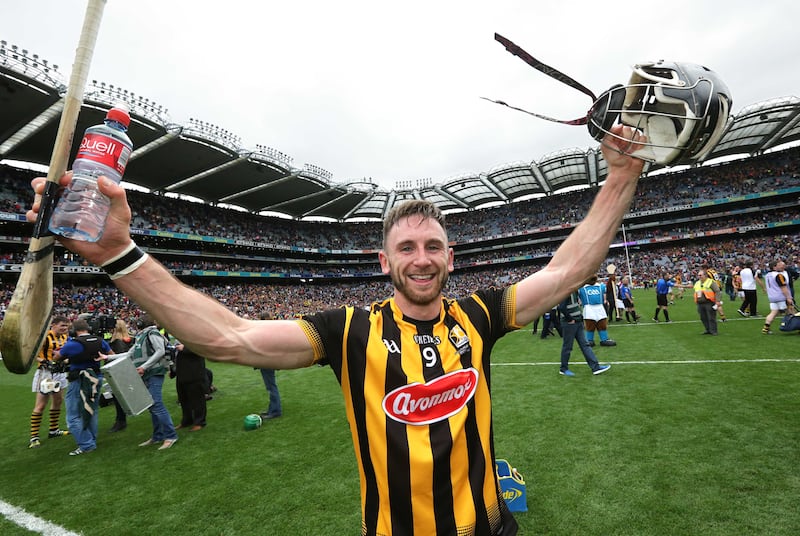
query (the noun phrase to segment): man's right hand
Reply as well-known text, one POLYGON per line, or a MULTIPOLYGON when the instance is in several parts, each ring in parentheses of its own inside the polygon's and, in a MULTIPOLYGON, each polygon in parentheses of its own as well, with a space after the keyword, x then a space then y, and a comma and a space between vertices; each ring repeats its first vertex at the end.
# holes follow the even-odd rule
MULTIPOLYGON (((56 235, 57 239, 69 250, 98 266, 120 254, 131 242, 130 231, 131 211, 127 202, 125 189, 106 177, 100 177, 98 182, 99 190, 111 200, 111 204, 104 231, 100 240, 96 242, 88 242, 69 239, 56 235)), ((41 206, 41 198, 47 178, 37 177, 31 183, 36 195, 32 208, 26 214, 26 220, 34 224, 41 206)), ((67 187, 72 179, 72 173, 68 172, 59 179, 61 187, 67 187)))

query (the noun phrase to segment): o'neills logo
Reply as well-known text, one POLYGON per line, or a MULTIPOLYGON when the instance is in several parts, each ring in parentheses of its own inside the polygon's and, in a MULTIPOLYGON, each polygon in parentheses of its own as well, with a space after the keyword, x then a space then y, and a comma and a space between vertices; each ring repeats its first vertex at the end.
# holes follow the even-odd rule
POLYGON ((450 373, 424 384, 417 383, 403 386, 386 395, 382 404, 385 413, 393 419, 402 423, 414 425, 426 425, 444 420, 457 413, 472 399, 476 390, 478 381, 478 372, 473 368, 469 368, 450 373))

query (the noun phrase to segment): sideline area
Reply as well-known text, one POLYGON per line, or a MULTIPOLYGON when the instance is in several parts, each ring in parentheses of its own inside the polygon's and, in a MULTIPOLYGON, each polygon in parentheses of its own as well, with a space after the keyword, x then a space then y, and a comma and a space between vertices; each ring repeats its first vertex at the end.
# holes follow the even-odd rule
POLYGON ((24 510, 7 503, 0 498, 0 515, 12 523, 20 527, 29 531, 47 536, 82 536, 78 533, 72 532, 64 528, 30 514, 24 510))

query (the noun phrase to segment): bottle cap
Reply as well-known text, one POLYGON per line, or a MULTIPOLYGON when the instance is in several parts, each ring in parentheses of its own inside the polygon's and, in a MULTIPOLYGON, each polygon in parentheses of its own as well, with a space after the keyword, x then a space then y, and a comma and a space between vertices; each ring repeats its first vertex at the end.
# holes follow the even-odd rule
POLYGON ((127 128, 130 123, 130 118, 129 114, 127 110, 121 107, 113 107, 107 114, 106 119, 116 121, 123 125, 127 128))

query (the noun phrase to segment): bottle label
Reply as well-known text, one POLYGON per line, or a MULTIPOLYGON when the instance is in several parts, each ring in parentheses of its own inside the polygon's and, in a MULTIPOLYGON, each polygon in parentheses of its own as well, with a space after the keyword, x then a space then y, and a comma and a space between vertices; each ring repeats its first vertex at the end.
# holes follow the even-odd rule
POLYGON ((86 133, 81 143, 75 159, 86 159, 103 164, 115 170, 121 175, 123 174, 131 153, 131 149, 122 143, 110 137, 97 133, 86 133))

